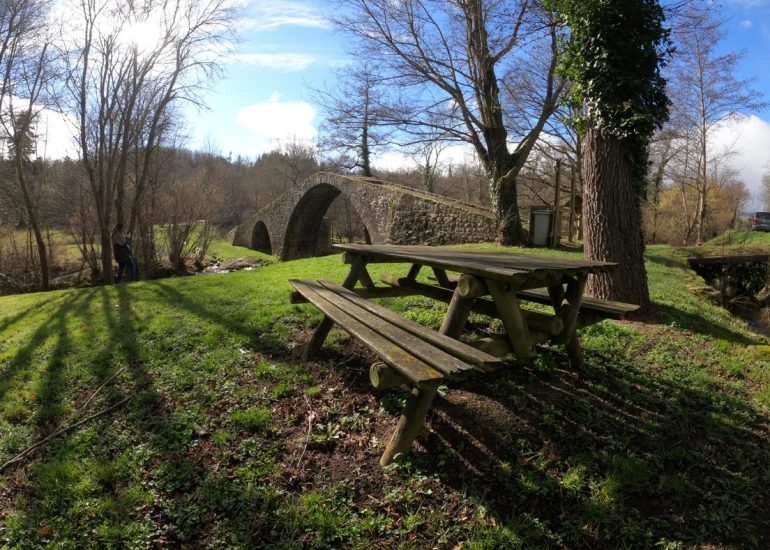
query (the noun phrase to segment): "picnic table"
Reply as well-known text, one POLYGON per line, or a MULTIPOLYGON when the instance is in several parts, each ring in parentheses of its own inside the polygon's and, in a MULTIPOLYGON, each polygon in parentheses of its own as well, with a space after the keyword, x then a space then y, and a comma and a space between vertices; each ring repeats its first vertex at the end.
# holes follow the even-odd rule
POLYGON ((582 366, 580 343, 576 333, 578 328, 606 318, 622 319, 639 306, 583 297, 587 275, 606 272, 614 267, 614 263, 563 259, 551 257, 420 246, 337 244, 350 268, 342 286, 330 281, 291 280, 296 291, 292 301, 310 301, 326 315, 305 347, 304 356, 309 359, 319 350, 335 323, 364 343, 383 360, 370 367, 370 380, 375 387, 383 389, 405 384, 412 385, 412 391, 398 424, 380 462, 385 466, 398 453, 407 451, 421 428, 440 381, 460 378, 472 372, 488 372, 502 366, 501 356, 511 353, 521 358, 534 356, 537 343, 550 342, 565 345, 572 366, 582 366), (370 300, 376 298, 421 295, 449 304, 438 334, 370 300), (480 340, 472 346, 458 340, 472 311, 502 320, 504 335, 480 340), (404 276, 385 272, 380 279, 384 286, 375 284, 365 266, 374 263, 410 264, 404 276), (525 301, 548 305, 553 314, 520 307, 525 301), (418 282, 418 276, 425 268, 434 282, 418 282))

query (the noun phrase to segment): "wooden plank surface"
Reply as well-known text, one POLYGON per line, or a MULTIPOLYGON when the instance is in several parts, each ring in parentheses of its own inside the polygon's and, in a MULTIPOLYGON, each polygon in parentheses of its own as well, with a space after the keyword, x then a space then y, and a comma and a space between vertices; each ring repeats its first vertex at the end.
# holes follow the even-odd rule
MULTIPOLYGON (((582 296, 580 311, 589 311, 601 313, 607 318, 618 319, 623 319, 628 314, 637 311, 640 306, 627 303, 603 300, 582 296)), ((547 305, 551 305, 551 299, 547 289, 533 289, 524 291, 517 291, 516 294, 521 299, 547 305)))
MULTIPOLYGON (((368 308, 361 307, 348 299, 350 295, 345 296, 338 294, 338 290, 343 289, 334 283, 327 282, 329 288, 323 285, 314 289, 324 298, 342 310, 348 315, 390 341, 396 346, 401 348, 447 376, 455 375, 468 371, 475 370, 475 368, 458 358, 437 348, 419 337, 403 329, 380 316, 384 308, 374 313, 368 308)), ((353 294, 354 299, 358 300, 357 296, 353 294)), ((344 324, 342 328, 348 328, 344 324)))
POLYGON ((725 255, 703 256, 696 256, 688 257, 687 260, 690 265, 697 265, 730 264, 751 263, 770 262, 770 254, 765 253, 763 254, 735 254, 725 255))
POLYGON ((501 364, 502 360, 489 354, 482 352, 451 337, 435 332, 380 305, 361 298, 355 292, 345 289, 334 283, 323 280, 319 283, 328 288, 333 289, 352 303, 385 319, 389 322, 414 335, 442 350, 470 364, 485 370, 490 370, 501 364))
POLYGON ((406 262, 424 265, 452 271, 503 280, 509 280, 521 283, 535 280, 539 277, 545 280, 555 274, 561 274, 571 276, 583 276, 593 273, 600 273, 612 269, 616 264, 605 262, 594 262, 535 256, 520 254, 497 253, 466 250, 455 250, 425 246, 339 244, 334 247, 352 254, 363 255, 373 262, 406 262))
POLYGON ((376 332, 358 321, 329 301, 317 291, 327 290, 316 282, 305 280, 289 280, 290 284, 299 292, 320 309, 326 316, 369 347, 388 364, 407 378, 417 384, 438 380, 444 377, 442 373, 404 350, 376 332))

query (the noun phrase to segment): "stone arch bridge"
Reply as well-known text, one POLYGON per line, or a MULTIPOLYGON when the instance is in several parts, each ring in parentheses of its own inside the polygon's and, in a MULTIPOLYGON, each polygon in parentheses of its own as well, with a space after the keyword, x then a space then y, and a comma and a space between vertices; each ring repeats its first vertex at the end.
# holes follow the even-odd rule
POLYGON ((371 178, 320 172, 310 177, 256 213, 243 223, 231 230, 228 236, 231 243, 275 255, 283 261, 319 255, 329 250, 329 234, 323 218, 331 204, 339 195, 344 195, 360 217, 373 244, 444 244, 492 241, 495 237, 495 223, 492 211, 483 207, 371 178))

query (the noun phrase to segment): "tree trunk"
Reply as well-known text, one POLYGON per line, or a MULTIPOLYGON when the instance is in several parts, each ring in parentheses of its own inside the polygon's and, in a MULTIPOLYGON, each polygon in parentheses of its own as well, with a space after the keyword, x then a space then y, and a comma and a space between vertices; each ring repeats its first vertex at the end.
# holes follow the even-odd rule
POLYGON ((100 228, 101 252, 101 259, 103 274, 103 279, 105 284, 111 284, 114 280, 114 276, 112 262, 112 244, 110 228, 102 225, 100 228))
POLYGON ((639 182, 634 181, 626 150, 622 142, 611 136, 605 136, 599 131, 590 128, 585 138, 582 170, 584 189, 583 211, 585 216, 585 255, 587 259, 614 262, 620 264, 609 273, 589 277, 586 293, 597 298, 626 302, 641 305, 643 311, 649 309, 649 296, 644 259, 644 248, 641 219, 641 201, 639 182))
POLYGON ((697 219, 697 224, 696 243, 699 247, 704 243, 704 229, 707 212, 707 198, 708 186, 705 181, 699 189, 699 197, 697 219))
POLYGON ((497 237, 499 244, 506 246, 511 246, 518 245, 524 242, 523 229, 519 213, 517 192, 515 181, 504 183, 492 180, 490 187, 490 196, 492 204, 492 208, 496 217, 497 227, 497 237))
POLYGON ((24 172, 23 161, 21 155, 22 149, 19 143, 14 143, 15 149, 14 166, 16 171, 17 181, 19 187, 22 195, 26 216, 27 225, 32 231, 34 235, 39 259, 40 281, 40 290, 45 291, 49 290, 49 265, 45 242, 42 236, 35 206, 32 200, 27 183, 26 176, 24 172))

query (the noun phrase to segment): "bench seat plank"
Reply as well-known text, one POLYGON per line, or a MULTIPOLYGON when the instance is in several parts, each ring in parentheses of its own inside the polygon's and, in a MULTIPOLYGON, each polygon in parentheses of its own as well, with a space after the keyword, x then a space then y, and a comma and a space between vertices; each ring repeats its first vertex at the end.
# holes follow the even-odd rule
MULTIPOLYGON (((597 314, 603 317, 613 319, 620 320, 624 319, 627 314, 634 312, 639 309, 638 305, 599 299, 583 296, 580 305, 580 313, 597 314)), ((551 305, 551 299, 547 289, 530 289, 532 290, 519 291, 515 292, 518 298, 546 305, 551 305)))
MULTIPOLYGON (((472 366, 451 355, 438 349, 419 338, 390 323, 377 315, 352 303, 341 296, 333 289, 318 290, 322 296, 356 320, 392 342, 395 345, 403 349, 442 373, 448 376, 459 374, 465 371, 476 370, 472 366)), ((341 328, 347 328, 343 324, 341 328)))
POLYGON ((439 371, 417 358, 357 320, 325 298, 321 293, 327 290, 316 282, 305 280, 289 280, 291 285, 335 323, 341 326, 353 336, 362 342, 378 355, 389 365, 417 385, 442 379, 444 375, 439 371))
POLYGON ((502 364, 502 360, 455 339, 427 328, 392 311, 380 305, 362 298, 353 291, 344 288, 330 281, 320 280, 320 284, 327 288, 332 289, 353 304, 386 320, 390 323, 449 354, 459 359, 482 370, 489 371, 493 370, 502 364))
MULTIPOLYGON (((379 315, 386 309, 381 306, 365 309, 349 300, 351 294, 342 295, 347 290, 333 283, 327 282, 328 288, 322 286, 315 289, 318 294, 356 320, 386 339, 445 375, 451 377, 475 370, 475 367, 427 342, 421 338, 391 323, 379 315)), ((341 324, 342 328, 346 329, 347 325, 341 324)), ((352 298, 358 298, 353 293, 352 298)), ((489 360, 494 360, 490 355, 489 360)))

